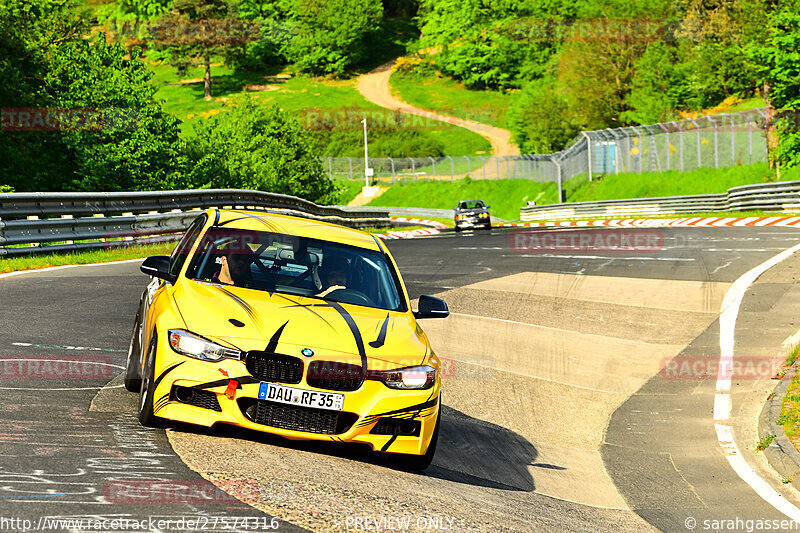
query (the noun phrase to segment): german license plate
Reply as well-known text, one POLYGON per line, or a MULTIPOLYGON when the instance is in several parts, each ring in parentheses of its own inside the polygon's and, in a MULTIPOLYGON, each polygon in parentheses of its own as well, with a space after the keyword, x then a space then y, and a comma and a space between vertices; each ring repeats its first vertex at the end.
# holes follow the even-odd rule
POLYGON ((313 391, 289 387, 273 383, 261 382, 258 395, 259 399, 281 403, 337 411, 341 411, 343 407, 344 394, 313 391))

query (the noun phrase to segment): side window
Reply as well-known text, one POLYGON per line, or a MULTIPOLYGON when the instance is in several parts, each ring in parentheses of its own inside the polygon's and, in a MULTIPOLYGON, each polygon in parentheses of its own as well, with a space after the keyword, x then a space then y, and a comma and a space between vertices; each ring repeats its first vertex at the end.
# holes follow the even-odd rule
POLYGON ((170 274, 177 276, 186 260, 191 249, 207 219, 207 215, 202 215, 195 220, 189 227, 172 253, 170 260, 170 274))

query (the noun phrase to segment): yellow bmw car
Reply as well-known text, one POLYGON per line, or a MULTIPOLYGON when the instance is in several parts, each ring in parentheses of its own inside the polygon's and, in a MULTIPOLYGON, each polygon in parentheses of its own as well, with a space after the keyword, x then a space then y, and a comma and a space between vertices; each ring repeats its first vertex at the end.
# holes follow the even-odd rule
POLYGON ((207 426, 223 423, 294 438, 366 444, 377 451, 394 454, 410 469, 424 469, 430 464, 436 449, 440 408, 440 362, 416 320, 449 316, 444 301, 423 295, 414 313, 396 264, 383 242, 368 233, 307 219, 256 212, 211 209, 192 223, 170 256, 149 257, 140 268, 153 278, 142 296, 132 332, 125 376, 126 389, 139 393, 139 421, 145 425, 157 425, 166 419, 207 426))

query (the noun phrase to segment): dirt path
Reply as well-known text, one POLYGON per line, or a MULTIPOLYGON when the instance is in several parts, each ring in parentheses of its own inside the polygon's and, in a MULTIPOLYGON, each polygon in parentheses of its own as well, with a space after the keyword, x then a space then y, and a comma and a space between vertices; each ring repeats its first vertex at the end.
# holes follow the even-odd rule
POLYGON ((392 95, 389 81, 395 59, 363 75, 358 79, 357 86, 358 91, 369 101, 385 108, 434 119, 467 129, 476 133, 490 141, 492 148, 492 154, 497 156, 516 155, 520 153, 518 148, 512 143, 510 131, 473 121, 439 114, 429 111, 414 107, 392 95))

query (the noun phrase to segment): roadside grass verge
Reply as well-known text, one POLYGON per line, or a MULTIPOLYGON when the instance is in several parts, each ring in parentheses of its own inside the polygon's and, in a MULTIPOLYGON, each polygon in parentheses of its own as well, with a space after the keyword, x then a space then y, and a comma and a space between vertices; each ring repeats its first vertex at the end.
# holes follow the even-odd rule
POLYGON ((783 426, 786 435, 798 450, 800 450, 800 382, 796 375, 792 380, 786 395, 783 400, 782 404, 781 415, 777 422, 778 424, 783 426))
POLYGON ((395 71, 390 78, 391 89, 404 101, 414 106, 442 114, 475 121, 499 127, 505 127, 505 114, 511 103, 511 95, 502 91, 469 89, 452 79, 431 74, 409 74, 395 71))
MULTIPOLYGON (((777 425, 782 425, 787 436, 797 449, 800 450, 800 372, 796 372, 792 378, 781 406, 781 414, 777 421, 777 425)), ((785 367, 791 367, 797 360, 800 355, 800 344, 798 344, 792 350, 787 357, 785 363, 785 367)))
MULTIPOLYGON (((625 173, 608 175, 590 182, 587 175, 578 176, 565 183, 568 202, 639 198, 686 195, 724 193, 730 188, 742 185, 778 181, 775 172, 770 170, 767 163, 758 163, 751 165, 746 165, 715 169, 705 168, 682 172, 678 171, 668 171, 656 173, 625 173)), ((786 181, 800 179, 800 168, 783 170, 780 181, 786 181)))
POLYGON ((466 178, 454 181, 416 181, 400 182, 392 186, 380 196, 369 203, 370 206, 400 207, 416 207, 450 209, 454 208, 459 200, 477 198, 483 199, 490 207, 491 215, 507 220, 519 219, 520 207, 530 200, 536 200, 538 204, 554 202, 557 196, 556 187, 553 183, 537 183, 530 180, 472 180, 466 178))
POLYGON ((562 222, 575 221, 598 220, 617 220, 640 219, 677 219, 700 218, 737 218, 760 217, 799 216, 797 213, 787 213, 780 211, 756 211, 735 211, 713 212, 703 212, 672 214, 652 214, 629 216, 611 215, 597 215, 578 217, 569 217, 554 219, 538 219, 525 222, 562 222))
POLYGON ((364 180, 346 180, 334 179, 334 182, 339 189, 340 193, 336 205, 346 205, 359 194, 360 194, 364 185, 364 180))
POLYGON ((55 254, 48 254, 17 257, 8 257, 0 258, 0 274, 14 271, 39 269, 56 266, 98 263, 143 258, 153 255, 167 255, 171 253, 176 244, 175 242, 149 245, 142 245, 101 250, 92 250, 55 254))

